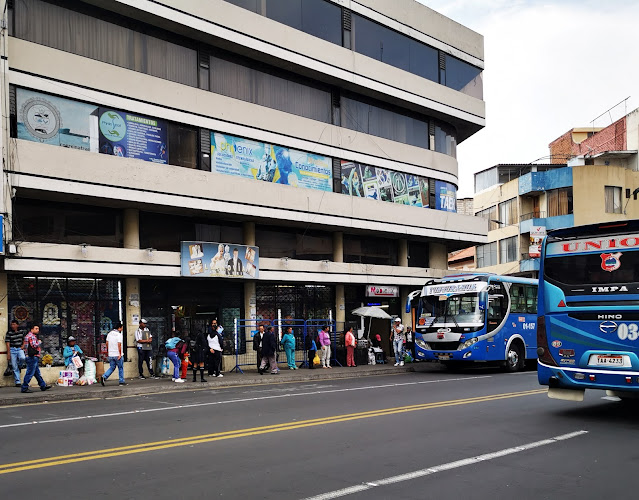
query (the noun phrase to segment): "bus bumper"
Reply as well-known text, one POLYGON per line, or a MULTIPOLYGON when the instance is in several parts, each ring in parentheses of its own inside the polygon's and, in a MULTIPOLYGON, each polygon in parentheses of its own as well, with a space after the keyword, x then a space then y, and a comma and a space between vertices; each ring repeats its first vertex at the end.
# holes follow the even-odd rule
POLYGON ((556 367, 547 365, 538 360, 538 379, 540 384, 559 389, 570 389, 580 391, 587 389, 595 389, 613 391, 628 393, 639 392, 639 371, 594 369, 590 368, 580 368, 556 367))

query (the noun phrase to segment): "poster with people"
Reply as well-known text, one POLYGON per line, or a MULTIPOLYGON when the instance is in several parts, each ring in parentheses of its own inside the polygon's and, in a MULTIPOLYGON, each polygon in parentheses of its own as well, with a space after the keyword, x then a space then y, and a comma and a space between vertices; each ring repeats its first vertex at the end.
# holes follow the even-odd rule
POLYGON ((195 242, 183 241, 181 245, 181 276, 194 277, 213 277, 259 279, 259 247, 225 243, 203 242, 195 242))
POLYGON ((212 172, 298 187, 327 191, 332 191, 332 159, 328 157, 220 133, 211 132, 211 168, 212 172))
POLYGON ((17 138, 30 141, 76 149, 97 152, 98 148, 97 136, 91 137, 91 119, 97 124, 97 106, 17 87, 16 91, 17 125, 17 138))

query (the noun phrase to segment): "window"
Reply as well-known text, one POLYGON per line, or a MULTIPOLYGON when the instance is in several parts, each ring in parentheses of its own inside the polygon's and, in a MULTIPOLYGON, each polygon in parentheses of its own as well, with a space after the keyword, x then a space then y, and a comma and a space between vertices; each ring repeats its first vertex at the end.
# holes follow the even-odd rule
POLYGON ((443 153, 456 158, 456 132, 454 128, 440 123, 435 124, 435 151, 443 153))
POLYGON ((511 302, 510 311, 516 313, 523 313, 527 312, 526 303, 526 294, 525 285, 521 284, 513 284, 510 290, 511 302))
POLYGON ((480 268, 492 266, 497 265, 497 242, 493 242, 483 245, 477 246, 476 250, 477 252, 477 267, 480 268))
POLYGON ((290 75, 284 71, 257 64, 255 61, 250 62, 228 54, 210 57, 210 91, 223 95, 286 112, 327 123, 331 123, 331 92, 309 84, 306 80, 290 75))
POLYGON ((399 142, 427 149, 429 148, 428 120, 416 118, 411 116, 351 97, 341 96, 341 121, 342 127, 399 142))
POLYGON ((502 227, 518 224, 518 215, 517 198, 513 198, 499 204, 499 222, 502 227))
MULTIPOLYGON (((15 3, 15 28, 13 34, 18 38, 150 75, 195 87, 197 86, 197 54, 194 50, 139 31, 140 25, 136 22, 136 30, 104 20, 96 16, 115 18, 104 11, 91 8, 87 14, 38 0, 21 0, 15 3)), ((80 2, 73 2, 74 8, 81 9, 80 2)), ((177 37, 171 34, 172 39, 177 37)))
POLYGON ((398 261, 397 252, 397 245, 395 240, 382 238, 355 236, 356 235, 344 235, 344 262, 351 263, 391 265, 397 265, 398 261))
POLYGON ((481 69, 471 65, 452 56, 446 54, 445 59, 445 69, 443 72, 443 77, 440 81, 441 84, 458 91, 476 98, 482 99, 483 95, 483 82, 481 69))
POLYGON ((409 258, 408 263, 409 267, 429 268, 429 247, 428 243, 418 242, 408 241, 408 256, 409 258))
POLYGON ((168 131, 169 153, 169 164, 194 169, 198 167, 198 147, 197 134, 198 132, 196 128, 185 125, 173 123, 169 123, 168 131))
POLYGON ((547 207, 548 217, 567 215, 573 213, 573 194, 572 187, 558 189, 547 191, 547 207))
POLYGON ((299 30, 338 45, 342 45, 341 24, 341 8, 337 5, 324 0, 266 0, 266 17, 282 23, 299 30))
POLYGON ((532 314, 537 314, 537 303, 538 287, 534 285, 525 285, 526 301, 526 312, 532 314))
POLYGON ((489 231, 495 230, 499 228, 498 217, 497 205, 490 207, 475 213, 475 216, 484 218, 489 220, 489 231))
POLYGON ((622 188, 614 186, 605 186, 605 213, 611 213, 620 214, 622 211, 622 188))
POLYGON ((488 332, 495 330, 502 322, 507 312, 508 302, 506 295, 507 293, 502 283, 498 282, 491 283, 492 289, 489 295, 489 301, 487 315, 488 322, 487 327, 488 332))
POLYGON ((278 228, 266 226, 258 226, 256 230, 256 244, 260 249, 260 257, 278 258, 287 257, 296 259, 317 261, 333 259, 333 245, 331 233, 319 231, 310 231, 301 229, 278 228))
POLYGON ((502 264, 515 261, 517 260, 517 236, 512 237, 500 240, 499 244, 500 252, 500 263, 502 264))

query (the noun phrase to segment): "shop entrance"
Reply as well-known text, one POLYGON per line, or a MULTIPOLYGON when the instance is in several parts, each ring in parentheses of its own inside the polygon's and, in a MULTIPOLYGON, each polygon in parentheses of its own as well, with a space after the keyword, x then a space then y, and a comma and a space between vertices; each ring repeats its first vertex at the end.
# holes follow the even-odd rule
POLYGON ((243 318, 243 284, 228 280, 187 279, 159 280, 140 280, 142 316, 148 321, 153 338, 153 350, 156 355, 160 345, 173 335, 194 337, 201 332, 206 332, 212 319, 216 319, 225 329, 223 348, 225 354, 233 354, 233 326, 235 318, 243 318))

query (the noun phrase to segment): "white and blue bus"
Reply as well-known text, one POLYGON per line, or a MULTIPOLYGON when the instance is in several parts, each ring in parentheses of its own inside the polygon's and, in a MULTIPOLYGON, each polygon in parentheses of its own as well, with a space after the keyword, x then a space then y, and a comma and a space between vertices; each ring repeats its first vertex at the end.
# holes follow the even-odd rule
POLYGON ((459 275, 428 281, 422 289, 411 294, 406 309, 415 308, 415 357, 419 360, 438 361, 450 367, 479 362, 500 363, 508 371, 518 371, 524 368, 526 360, 536 360, 537 280, 483 273, 459 275))

